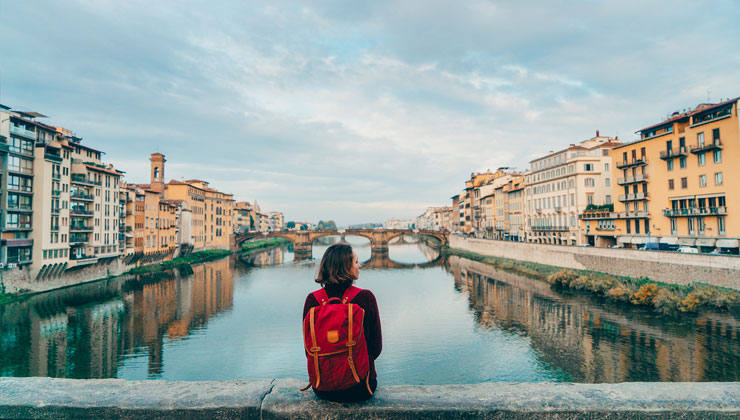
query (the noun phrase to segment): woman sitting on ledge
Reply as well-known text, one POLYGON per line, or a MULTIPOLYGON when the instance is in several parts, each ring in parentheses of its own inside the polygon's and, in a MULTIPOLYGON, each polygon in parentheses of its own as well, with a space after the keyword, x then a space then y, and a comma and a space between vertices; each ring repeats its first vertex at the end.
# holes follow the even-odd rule
POLYGON ((377 303, 373 293, 353 286, 354 281, 358 279, 360 266, 356 255, 349 244, 341 242, 328 247, 321 260, 316 281, 322 288, 308 295, 303 310, 304 339, 312 388, 317 397, 336 402, 350 402, 363 401, 371 398, 377 387, 377 377, 374 362, 382 351, 382 335, 377 303), (331 330, 332 325, 349 325, 348 332, 340 328, 331 330), (354 315, 357 328, 352 329, 354 315), (348 333, 348 338, 341 337, 348 333))

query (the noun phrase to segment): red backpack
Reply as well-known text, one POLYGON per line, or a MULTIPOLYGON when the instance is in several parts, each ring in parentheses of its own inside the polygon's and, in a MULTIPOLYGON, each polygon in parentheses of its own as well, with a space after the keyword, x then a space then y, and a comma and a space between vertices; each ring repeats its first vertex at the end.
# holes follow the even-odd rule
POLYGON ((359 305, 349 303, 362 289, 350 285, 341 298, 329 298, 323 288, 312 293, 320 305, 310 309, 303 321, 303 334, 310 382, 302 391, 310 387, 322 391, 335 391, 351 388, 363 380, 367 383, 369 376, 369 360, 363 326, 364 311, 359 305))

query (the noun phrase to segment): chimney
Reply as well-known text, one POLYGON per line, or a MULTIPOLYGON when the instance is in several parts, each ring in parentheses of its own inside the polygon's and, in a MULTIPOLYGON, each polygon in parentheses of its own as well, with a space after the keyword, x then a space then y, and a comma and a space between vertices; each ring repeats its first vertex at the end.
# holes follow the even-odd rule
POLYGON ((596 130, 596 137, 599 137, 599 130, 596 130))

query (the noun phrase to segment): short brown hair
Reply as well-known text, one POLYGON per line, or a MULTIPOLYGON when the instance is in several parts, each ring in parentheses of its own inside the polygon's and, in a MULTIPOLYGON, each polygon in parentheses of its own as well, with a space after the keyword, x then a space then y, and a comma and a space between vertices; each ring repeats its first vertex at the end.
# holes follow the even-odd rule
POLYGON ((352 273, 352 268, 354 263, 353 258, 353 251, 351 245, 345 242, 341 242, 330 245, 326 250, 321 260, 316 280, 315 281, 323 286, 330 284, 341 284, 347 282, 352 283, 356 278, 352 273))

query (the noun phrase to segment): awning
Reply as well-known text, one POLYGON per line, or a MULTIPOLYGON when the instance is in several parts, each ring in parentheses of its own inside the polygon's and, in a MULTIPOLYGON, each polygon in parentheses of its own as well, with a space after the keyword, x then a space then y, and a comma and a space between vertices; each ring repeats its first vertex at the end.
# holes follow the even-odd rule
POLYGON ((678 243, 678 238, 673 236, 668 236, 666 237, 662 237, 659 242, 665 244, 673 245, 677 245, 678 243))
POLYGON ((678 244, 682 246, 691 246, 695 245, 696 239, 692 238, 679 238, 678 240, 678 244))
POLYGON ((630 236, 621 236, 618 238, 618 242, 623 244, 627 244, 632 243, 632 237, 630 236))
POLYGON ((715 246, 715 239, 707 238, 700 238, 696 240, 696 245, 698 246, 711 247, 715 246))
POLYGON ((740 247, 740 240, 736 239, 718 239, 716 242, 716 247, 723 248, 736 248, 740 247))
POLYGON ((647 238, 645 237, 633 237, 631 243, 634 244, 644 244, 647 242, 647 238))

